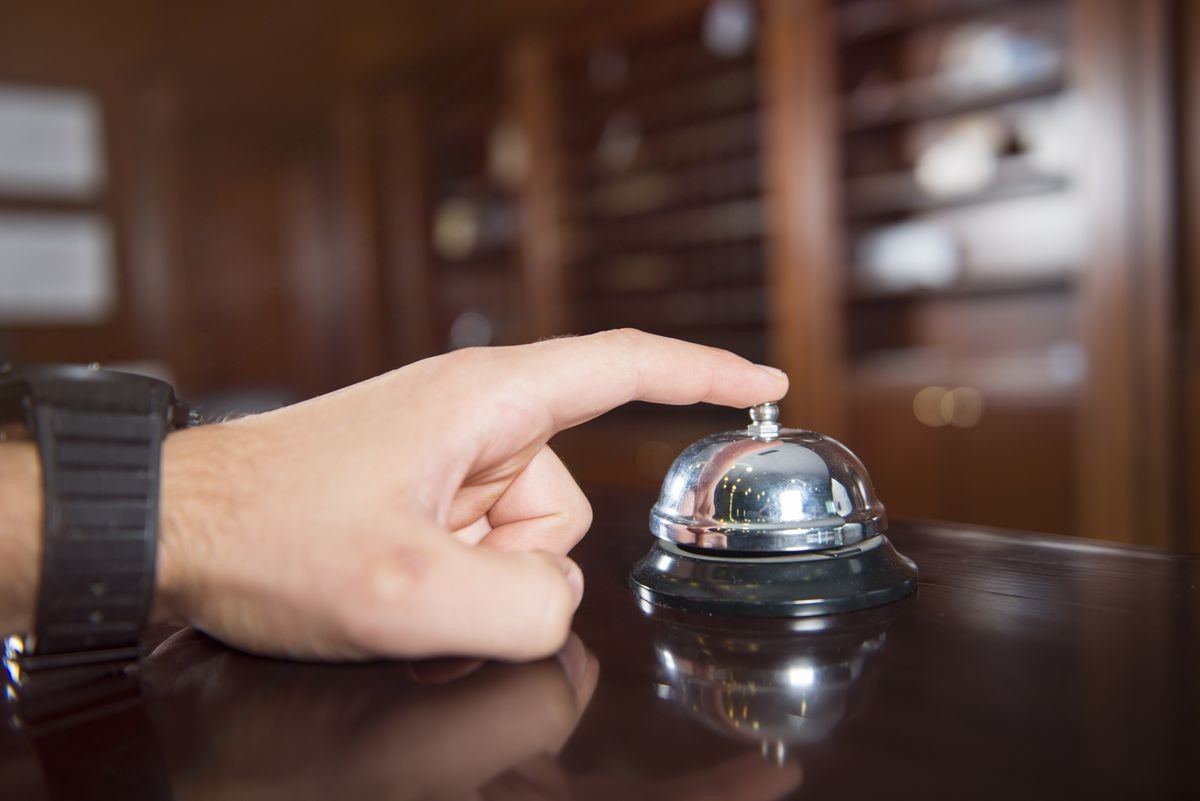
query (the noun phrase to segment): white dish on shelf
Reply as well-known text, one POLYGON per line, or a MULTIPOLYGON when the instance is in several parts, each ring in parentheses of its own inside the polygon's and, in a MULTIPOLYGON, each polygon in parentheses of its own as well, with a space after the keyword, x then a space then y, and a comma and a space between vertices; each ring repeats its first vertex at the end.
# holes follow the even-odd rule
POLYGON ((886 290, 902 290, 922 288, 940 288, 953 283, 959 276, 962 261, 961 248, 951 231, 944 226, 926 221, 911 221, 888 226, 871 231, 858 240, 855 250, 855 261, 862 273, 856 278, 861 285, 886 290))

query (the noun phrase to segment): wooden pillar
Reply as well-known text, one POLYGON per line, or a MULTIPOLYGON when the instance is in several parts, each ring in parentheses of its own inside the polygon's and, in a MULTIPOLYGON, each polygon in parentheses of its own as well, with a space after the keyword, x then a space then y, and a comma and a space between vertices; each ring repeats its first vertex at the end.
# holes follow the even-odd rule
POLYGON ((521 279, 527 324, 523 338, 533 340, 564 333, 567 329, 566 301, 563 276, 564 260, 561 212, 562 200, 560 154, 556 121, 551 53, 542 37, 527 35, 516 40, 507 53, 506 60, 508 100, 514 122, 522 133, 527 151, 527 169, 518 191, 519 243, 521 279))
POLYGON ((1171 245, 1172 191, 1169 176, 1173 159, 1166 94, 1170 83, 1164 0, 1132 5, 1121 0, 1074 0, 1072 21, 1077 55, 1073 75, 1083 99, 1084 165, 1080 178, 1086 204, 1090 249, 1080 280, 1080 337, 1088 358, 1087 375, 1081 392, 1077 498, 1078 533, 1087 536, 1164 546, 1175 544, 1177 524, 1172 438, 1177 428, 1171 386, 1174 307, 1171 301, 1174 263, 1171 245))
MULTIPOLYGON (((1182 376, 1181 419, 1183 430, 1179 446, 1184 449, 1182 469, 1185 516, 1180 529, 1190 532, 1190 539, 1183 544, 1190 550, 1200 552, 1200 491, 1195 491, 1200 485, 1200 50, 1193 46, 1179 48, 1182 65, 1182 89, 1177 100, 1182 119, 1180 127, 1181 161, 1180 213, 1183 280, 1187 292, 1182 297, 1184 307, 1183 336, 1180 361, 1182 376)), ((1180 2, 1180 24, 1176 40, 1178 44, 1200 42, 1200 3, 1180 2)))
POLYGON ((840 199, 836 180, 839 156, 834 128, 838 117, 836 110, 833 10, 825 0, 768 0, 764 9, 761 67, 765 91, 763 161, 769 225, 767 240, 771 361, 790 375, 791 388, 783 406, 783 418, 790 424, 843 437, 846 425, 844 329, 841 290, 841 257, 837 218, 840 199))

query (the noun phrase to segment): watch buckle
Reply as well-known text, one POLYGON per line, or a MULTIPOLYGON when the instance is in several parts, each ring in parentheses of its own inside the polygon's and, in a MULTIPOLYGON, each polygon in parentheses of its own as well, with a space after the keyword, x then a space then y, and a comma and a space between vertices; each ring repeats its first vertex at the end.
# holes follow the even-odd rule
POLYGON ((140 648, 136 645, 106 649, 41 655, 34 653, 35 640, 32 635, 17 635, 5 638, 3 663, 7 674, 6 694, 9 699, 14 698, 21 687, 33 674, 54 673, 61 675, 68 683, 73 683, 79 673, 90 675, 123 671, 126 665, 137 662, 140 648))

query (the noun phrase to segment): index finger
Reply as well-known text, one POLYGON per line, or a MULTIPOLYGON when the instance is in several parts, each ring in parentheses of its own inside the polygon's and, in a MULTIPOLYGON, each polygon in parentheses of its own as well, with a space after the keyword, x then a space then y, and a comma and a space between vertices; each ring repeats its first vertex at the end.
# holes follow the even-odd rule
POLYGON ((704 402, 741 408, 782 398, 789 387, 786 375, 774 368, 758 365, 728 351, 630 329, 622 329, 578 337, 553 339, 522 347, 500 349, 504 369, 519 380, 506 382, 526 404, 545 410, 551 433, 586 421, 633 400, 676 405, 704 402))

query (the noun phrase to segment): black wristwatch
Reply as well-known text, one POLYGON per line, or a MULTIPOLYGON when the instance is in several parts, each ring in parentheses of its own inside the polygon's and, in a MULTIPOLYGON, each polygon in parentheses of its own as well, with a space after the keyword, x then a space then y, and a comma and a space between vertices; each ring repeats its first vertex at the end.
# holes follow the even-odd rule
POLYGON ((22 637, 9 637, 5 656, 18 662, 22 671, 134 660, 153 599, 159 522, 160 465, 163 440, 169 431, 190 423, 189 409, 177 400, 171 384, 153 378, 91 366, 56 365, 28 366, 1 365, 0 370, 0 425, 22 424, 35 441, 41 458, 44 506, 42 558, 33 631, 22 637))

